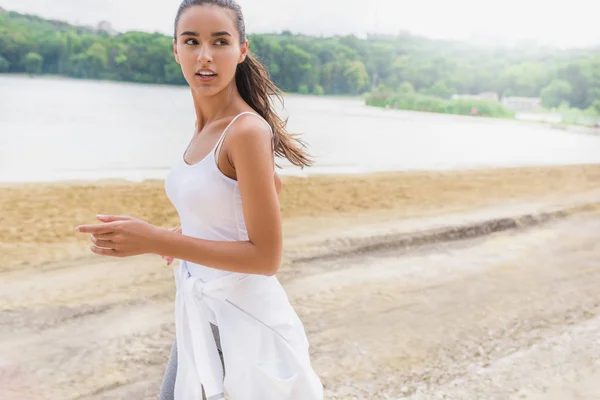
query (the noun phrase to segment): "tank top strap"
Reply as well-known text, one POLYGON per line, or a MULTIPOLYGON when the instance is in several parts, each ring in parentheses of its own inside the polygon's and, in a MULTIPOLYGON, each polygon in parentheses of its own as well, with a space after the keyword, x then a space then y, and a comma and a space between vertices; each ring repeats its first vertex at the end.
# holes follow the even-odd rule
MULTIPOLYGON (((256 113, 251 111, 247 111, 239 114, 234 117, 224 130, 215 147, 213 154, 215 159, 215 163, 218 167, 218 159, 220 152, 221 145, 224 140, 228 130, 239 117, 243 115, 248 114, 254 115, 257 117, 267 125, 271 133, 271 138, 273 143, 273 137, 274 133, 272 128, 269 124, 263 117, 256 113)), ((274 173, 275 171, 275 165, 274 167, 274 173)))

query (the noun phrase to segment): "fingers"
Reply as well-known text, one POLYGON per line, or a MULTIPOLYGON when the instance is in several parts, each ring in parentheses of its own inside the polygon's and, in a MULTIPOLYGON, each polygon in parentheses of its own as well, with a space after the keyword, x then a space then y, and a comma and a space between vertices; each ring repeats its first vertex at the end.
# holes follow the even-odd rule
POLYGON ((166 262, 167 260, 167 265, 169 265, 174 261, 174 257, 170 256, 161 256, 161 258, 163 258, 166 262))
POLYGON ((97 247, 94 245, 90 245, 90 249, 95 253, 99 255, 106 256, 119 257, 119 254, 113 249, 105 249, 97 247))
POLYGON ((87 233, 102 234, 114 232, 116 227, 122 221, 126 221, 135 220, 135 218, 128 216, 123 216, 103 215, 99 214, 95 216, 99 220, 105 223, 104 224, 86 225, 81 225, 76 227, 76 232, 87 233))
POLYGON ((99 247, 111 249, 115 249, 115 244, 113 241, 107 240, 103 240, 99 239, 93 235, 92 235, 90 239, 97 247, 99 247))
POLYGON ((128 216, 123 216, 105 215, 100 214, 96 215, 97 218, 98 219, 104 222, 110 222, 121 221, 132 220, 135 218, 128 216))
POLYGON ((115 238, 115 233, 121 221, 135 220, 136 219, 128 216, 122 216, 102 215, 98 214, 96 217, 101 221, 105 223, 101 224, 89 225, 80 225, 75 228, 76 231, 82 233, 88 233, 92 234, 90 239, 94 244, 89 246, 90 250, 95 253, 102 256, 123 257, 125 256, 123 252, 118 252, 115 248, 116 244, 113 240, 109 240, 115 238))
POLYGON ((91 235, 97 239, 115 241, 117 238, 117 234, 113 232, 114 233, 95 234, 91 235))
POLYGON ((92 225, 82 225, 76 227, 76 231, 81 233, 104 234, 113 233, 115 230, 115 225, 110 223, 106 224, 92 225))
MULTIPOLYGON (((182 230, 181 226, 177 226, 179 227, 169 228, 168 231, 180 234, 182 234, 182 230)), ((168 256, 162 256, 163 259, 167 261, 167 266, 170 266, 172 262, 173 264, 174 258, 175 257, 168 256)))
POLYGON ((166 256, 161 256, 166 262, 167 260, 167 266, 170 266, 173 261, 174 261, 174 257, 166 256))

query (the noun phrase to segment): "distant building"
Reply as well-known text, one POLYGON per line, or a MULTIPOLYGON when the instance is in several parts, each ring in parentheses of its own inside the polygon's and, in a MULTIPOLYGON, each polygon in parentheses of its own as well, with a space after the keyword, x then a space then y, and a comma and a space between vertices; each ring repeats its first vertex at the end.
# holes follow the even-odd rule
POLYGON ((542 109, 542 102, 541 98, 533 97, 502 97, 502 104, 507 108, 511 110, 518 111, 536 111, 542 109))
POLYGON ((499 97, 498 93, 494 92, 483 92, 479 94, 479 97, 484 100, 497 101, 499 101, 499 97))
POLYGON ((452 96, 452 100, 465 99, 487 100, 489 101, 499 101, 499 97, 497 93, 495 92, 482 92, 482 93, 474 95, 470 94, 456 94, 452 96))

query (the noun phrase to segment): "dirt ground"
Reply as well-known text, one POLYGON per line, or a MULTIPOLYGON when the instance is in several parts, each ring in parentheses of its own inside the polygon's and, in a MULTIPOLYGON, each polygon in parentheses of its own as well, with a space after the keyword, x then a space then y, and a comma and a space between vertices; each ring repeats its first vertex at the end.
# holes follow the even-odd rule
MULTIPOLYGON (((284 177, 284 187, 280 197, 281 209, 286 237, 293 237, 336 227, 345 221, 363 224, 375 220, 401 219, 444 214, 497 204, 513 204, 578 193, 600 187, 600 165, 541 167, 461 171, 423 172, 396 172, 341 176, 315 176, 308 178, 284 177)), ((37 272, 49 263, 76 259, 89 260, 88 239, 74 232, 74 227, 81 224, 98 223, 95 214, 124 214, 136 217, 165 228, 179 225, 178 215, 166 196, 163 181, 147 181, 140 183, 117 181, 93 182, 0 184, 0 271, 21 270, 25 267, 35 267, 37 272)))
MULTIPOLYGON (((286 232, 286 260, 278 275, 307 330, 314 366, 326 386, 326 399, 600 399, 600 241, 600 166, 447 173, 380 174, 366 177, 331 177, 286 180, 282 203, 286 232), (462 240, 441 241, 367 251, 347 252, 327 256, 323 253, 396 228, 408 233, 512 215, 534 214, 544 208, 573 206, 575 198, 589 205, 560 218, 462 240)), ((96 212, 128 213, 164 226, 174 226, 176 216, 164 211, 160 183, 127 185, 120 183, 66 185, 62 184, 3 187, 0 192, 1 218, 3 248, 0 264, 0 399, 156 399, 174 333, 173 313, 174 289, 172 270, 156 255, 112 260, 83 252, 87 245, 70 232, 76 224, 90 222, 96 212)))

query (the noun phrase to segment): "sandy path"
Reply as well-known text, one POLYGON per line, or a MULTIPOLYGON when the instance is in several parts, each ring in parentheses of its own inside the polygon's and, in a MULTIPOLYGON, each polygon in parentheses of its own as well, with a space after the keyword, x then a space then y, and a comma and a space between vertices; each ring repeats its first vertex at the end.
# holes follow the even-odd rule
POLYGON ((560 399, 598 398, 585 393, 598 393, 600 382, 593 383, 599 371, 597 361, 600 355, 600 292, 596 289, 600 278, 600 245, 596 237, 600 229, 600 214, 589 214, 519 232, 502 233, 460 243, 437 245, 402 254, 392 251, 360 256, 322 265, 324 273, 288 285, 298 309, 308 323, 317 369, 321 371, 331 399, 397 398, 432 399, 507 399, 517 394, 541 399, 546 390, 553 390, 560 399))
MULTIPOLYGON (((600 277, 600 213, 591 211, 526 229, 509 231, 459 242, 430 244, 411 249, 396 249, 287 264, 281 271, 280 277, 308 332, 314 365, 324 381, 328 399, 371 399, 400 398, 423 399, 597 399, 600 350, 600 291, 596 290, 600 277)), ((29 270, 4 272, 0 306, 0 399, 155 399, 174 334, 172 309, 174 298, 172 272, 154 257, 141 257, 127 260, 97 259, 50 265, 42 276, 29 270)))

